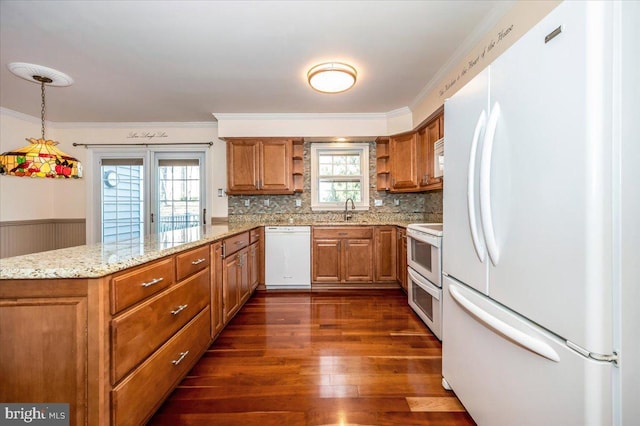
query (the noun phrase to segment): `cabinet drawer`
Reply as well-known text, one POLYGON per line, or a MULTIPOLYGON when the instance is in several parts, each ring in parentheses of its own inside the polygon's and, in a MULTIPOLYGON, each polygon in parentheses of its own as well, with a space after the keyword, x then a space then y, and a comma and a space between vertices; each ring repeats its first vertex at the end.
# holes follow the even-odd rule
POLYGON ((373 228, 369 226, 362 227, 348 226, 346 227, 313 227, 313 237, 316 238, 343 239, 347 238, 364 239, 373 239, 373 228))
POLYGON ((260 229, 254 229, 250 231, 250 244, 252 244, 255 242, 260 240, 260 229))
POLYGON ((111 325, 112 355, 112 379, 114 384, 121 379, 124 375, 160 346, 172 335, 192 318, 198 312, 209 303, 209 275, 207 269, 195 274, 184 281, 112 320, 111 325))
POLYGON ((244 233, 228 238, 224 240, 224 253, 226 257, 249 245, 250 238, 249 236, 249 232, 244 232, 244 233))
POLYGON ((111 282, 111 312, 114 314, 152 295, 157 293, 174 283, 173 275, 173 258, 167 258, 162 260, 156 261, 140 268, 134 270, 114 277, 111 282))
POLYGON ((148 419, 180 379, 187 373, 210 343, 210 336, 209 323, 210 309, 207 305, 200 313, 112 391, 113 425, 141 425, 148 419))
POLYGON ((208 245, 201 247, 176 255, 176 270, 177 282, 196 272, 205 269, 209 264, 209 246, 208 245))

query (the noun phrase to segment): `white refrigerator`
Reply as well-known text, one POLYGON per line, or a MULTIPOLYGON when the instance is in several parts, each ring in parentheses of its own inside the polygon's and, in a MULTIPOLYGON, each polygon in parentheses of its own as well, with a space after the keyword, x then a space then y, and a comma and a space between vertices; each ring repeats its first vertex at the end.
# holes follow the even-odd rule
POLYGON ((640 173, 640 105, 638 55, 640 51, 640 8, 638 2, 588 2, 574 1, 562 3, 445 103, 444 231, 443 260, 443 385, 450 386, 479 425, 593 425, 632 424, 640 418, 637 397, 640 393, 638 370, 640 327, 639 269, 640 173))

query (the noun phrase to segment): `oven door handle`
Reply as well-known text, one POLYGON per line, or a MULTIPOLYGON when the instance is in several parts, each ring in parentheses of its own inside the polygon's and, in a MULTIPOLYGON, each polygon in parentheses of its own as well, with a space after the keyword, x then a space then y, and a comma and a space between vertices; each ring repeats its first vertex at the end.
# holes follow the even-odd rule
POLYGON ((440 241, 439 237, 433 235, 416 232, 411 229, 407 229, 407 236, 413 239, 430 245, 437 248, 440 248, 440 241))
POLYGON ((437 287, 429 282, 426 278, 420 276, 409 267, 408 271, 410 278, 426 292, 432 296, 435 300, 440 300, 441 294, 441 290, 437 287), (427 283, 424 282, 427 281, 427 283))

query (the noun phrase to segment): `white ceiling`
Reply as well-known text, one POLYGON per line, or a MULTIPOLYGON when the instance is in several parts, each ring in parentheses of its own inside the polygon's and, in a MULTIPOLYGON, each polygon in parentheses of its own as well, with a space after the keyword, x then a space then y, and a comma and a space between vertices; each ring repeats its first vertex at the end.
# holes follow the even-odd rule
POLYGON ((39 1, 0 1, 0 106, 36 117, 40 115, 40 92, 37 85, 18 78, 8 71, 7 63, 28 62, 53 68, 70 75, 76 82, 68 88, 47 88, 47 120, 58 122, 192 122, 213 121, 213 113, 382 113, 411 105, 427 85, 445 69, 452 58, 460 55, 459 46, 469 48, 479 32, 505 13, 513 3, 502 1, 39 1), (358 69, 359 79, 353 90, 337 95, 320 94, 309 88, 305 73, 312 65, 330 60, 346 61, 358 69))

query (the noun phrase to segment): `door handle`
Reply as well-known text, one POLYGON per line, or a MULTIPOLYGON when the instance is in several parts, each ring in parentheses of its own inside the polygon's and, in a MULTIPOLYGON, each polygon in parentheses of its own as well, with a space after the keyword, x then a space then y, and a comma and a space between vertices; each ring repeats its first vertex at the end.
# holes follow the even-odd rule
POLYGON ((476 216, 475 193, 475 168, 478 143, 482 131, 486 124, 486 112, 484 109, 479 117, 475 128, 471 146, 468 166, 467 187, 467 207, 473 245, 479 260, 484 264, 485 254, 485 248, 478 232, 478 221, 476 216))
POLYGON ((488 313, 463 296, 458 289, 449 284, 449 292, 453 298, 458 304, 479 321, 496 333, 505 337, 509 340, 526 349, 554 362, 560 362, 560 358, 556 351, 548 344, 517 329, 488 313))
POLYGON ((491 165, 493 146, 498 120, 501 114, 500 105, 496 102, 493 106, 488 120, 487 129, 484 136, 480 168, 480 194, 481 220, 488 252, 493 264, 497 265, 499 261, 499 254, 492 217, 491 200, 491 165))
POLYGON ((207 210, 205 207, 203 210, 203 224, 206 225, 206 214, 207 210))

